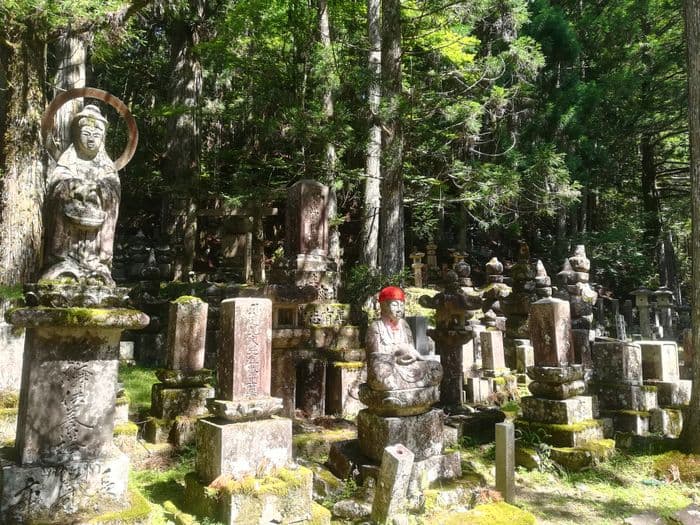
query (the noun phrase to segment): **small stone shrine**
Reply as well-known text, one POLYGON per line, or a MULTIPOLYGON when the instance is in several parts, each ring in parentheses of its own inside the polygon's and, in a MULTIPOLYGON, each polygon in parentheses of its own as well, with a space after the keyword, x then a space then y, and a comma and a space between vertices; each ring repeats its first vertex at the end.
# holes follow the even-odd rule
MULTIPOLYGON (((312 509, 318 519, 318 511, 312 500, 312 471, 292 463, 292 423, 290 419, 274 417, 282 408, 282 399, 270 397, 271 369, 271 303, 269 299, 237 298, 221 302, 221 336, 218 360, 218 380, 215 399, 209 400, 208 407, 213 416, 198 420, 196 430, 196 472, 186 475, 185 503, 191 512, 219 520, 227 524, 270 523, 308 523, 312 518, 312 509)), ((330 517, 326 510, 324 517, 319 523, 328 523, 330 517)))
POLYGON ((170 303, 166 368, 158 370, 156 374, 160 382, 153 385, 151 400, 151 418, 146 422, 145 433, 147 441, 158 443, 169 441, 178 447, 194 441, 194 428, 198 417, 207 413, 206 400, 214 397, 214 390, 209 384, 212 378, 211 370, 204 369, 205 344, 208 304, 197 297, 184 296, 170 303))
MULTIPOLYGON (((581 469, 604 457, 614 449, 614 441, 604 439, 611 429, 608 421, 596 419, 597 411, 593 397, 580 395, 585 389, 583 365, 575 364, 571 338, 570 306, 567 301, 548 297, 532 303, 529 324, 535 365, 528 368, 527 372, 532 381, 528 387, 532 395, 521 399, 522 417, 516 421, 516 427, 522 432, 533 432, 541 436, 544 442, 551 445, 550 458, 572 470, 581 469)), ((520 458, 532 451, 520 450, 520 458)))
MULTIPOLYGON (((0 453, 0 523, 83 523, 91 520, 100 521, 100 515, 129 510, 136 496, 127 491, 129 459, 114 446, 113 437, 121 331, 145 327, 149 320, 145 314, 127 307, 127 290, 116 287, 111 276, 112 249, 120 195, 120 183, 117 170, 128 162, 135 147, 135 133, 131 134, 125 153, 114 163, 104 150, 106 120, 97 106, 87 105, 71 119, 72 144, 61 154, 48 178, 46 208, 45 266, 39 283, 25 286, 25 302, 30 306, 12 311, 8 316, 9 323, 27 329, 15 450, 4 449, 0 453)), ((42 122, 45 140, 58 107, 72 98, 87 96, 103 99, 114 105, 136 131, 135 122, 121 101, 104 92, 89 87, 64 93, 52 102, 42 122)))
POLYGON ((443 454, 443 411, 432 408, 440 396, 439 387, 443 369, 439 362, 422 355, 415 350, 410 328, 403 318, 404 292, 398 287, 386 287, 380 293, 381 318, 370 325, 367 335, 368 366, 367 383, 360 386, 360 399, 368 407, 359 413, 357 419, 358 439, 336 443, 332 446, 329 461, 331 468, 338 477, 347 478, 351 473, 353 464, 376 474, 376 465, 381 461, 386 447, 401 443, 415 455, 410 479, 415 491, 421 482, 455 478, 461 474, 459 454, 443 454))
POLYGON ((569 301, 571 308, 572 339, 575 362, 583 364, 585 369, 590 369, 592 364, 591 359, 591 344, 596 336, 593 324, 593 308, 596 302, 598 294, 589 285, 590 260, 587 258, 584 245, 577 245, 572 256, 566 259, 563 269, 557 276, 562 287, 556 297, 569 301))
POLYGON ((504 268, 502 263, 496 257, 492 257, 485 266, 487 277, 487 284, 481 291, 483 301, 481 306, 482 312, 487 312, 491 309, 496 315, 496 327, 502 331, 506 331, 506 320, 502 306, 502 301, 510 295, 512 291, 511 287, 504 282, 503 272, 504 268))

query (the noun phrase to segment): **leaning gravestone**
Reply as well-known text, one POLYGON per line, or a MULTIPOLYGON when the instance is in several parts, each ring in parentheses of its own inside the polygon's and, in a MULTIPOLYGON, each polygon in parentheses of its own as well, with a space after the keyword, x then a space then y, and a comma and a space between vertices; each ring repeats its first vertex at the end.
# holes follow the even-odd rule
POLYGON ((126 307, 127 290, 116 287, 111 276, 112 247, 120 197, 120 183, 117 170, 128 161, 135 145, 135 125, 125 106, 109 94, 88 87, 65 93, 51 104, 46 114, 52 118, 51 110, 72 97, 89 96, 106 100, 125 116, 133 131, 126 152, 115 164, 104 151, 106 120, 96 106, 88 105, 72 119, 73 143, 61 155, 49 176, 46 205, 47 227, 44 270, 38 283, 25 286, 25 299, 29 307, 14 310, 8 316, 9 323, 27 329, 15 451, 3 450, 0 462, 0 523, 80 523, 99 519, 100 514, 133 510, 127 492, 129 459, 113 445, 113 439, 120 335, 123 330, 142 328, 149 322, 144 313, 126 307))

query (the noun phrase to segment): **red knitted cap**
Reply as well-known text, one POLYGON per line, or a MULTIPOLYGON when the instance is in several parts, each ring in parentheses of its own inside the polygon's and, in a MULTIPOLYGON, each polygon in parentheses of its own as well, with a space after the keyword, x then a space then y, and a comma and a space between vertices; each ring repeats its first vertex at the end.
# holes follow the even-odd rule
POLYGON ((390 286, 384 288, 380 291, 378 299, 380 303, 387 301, 398 300, 405 301, 405 295, 402 289, 398 287, 394 286, 390 286))

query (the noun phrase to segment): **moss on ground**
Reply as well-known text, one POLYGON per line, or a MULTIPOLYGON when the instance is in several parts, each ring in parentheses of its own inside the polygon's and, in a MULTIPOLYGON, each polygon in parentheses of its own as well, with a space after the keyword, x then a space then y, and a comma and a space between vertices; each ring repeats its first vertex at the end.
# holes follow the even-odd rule
POLYGON ((687 454, 677 451, 671 451, 656 457, 653 464, 655 473, 659 478, 673 478, 676 473, 682 482, 693 483, 700 481, 700 455, 687 454))
POLYGON ((153 384, 159 382, 155 375, 156 369, 133 366, 120 365, 119 372, 119 381, 124 384, 124 388, 130 401, 130 412, 139 412, 150 408, 151 402, 151 389, 153 384))

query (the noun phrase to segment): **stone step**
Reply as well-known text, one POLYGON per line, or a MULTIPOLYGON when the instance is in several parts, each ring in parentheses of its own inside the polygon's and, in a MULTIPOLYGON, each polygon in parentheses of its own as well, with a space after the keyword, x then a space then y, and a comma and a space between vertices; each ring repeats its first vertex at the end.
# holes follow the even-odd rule
POLYGON ((562 400, 556 399, 548 399, 532 396, 528 396, 521 399, 520 405, 522 409, 523 419, 542 423, 563 424, 570 425, 594 418, 593 399, 591 396, 577 396, 562 400))

